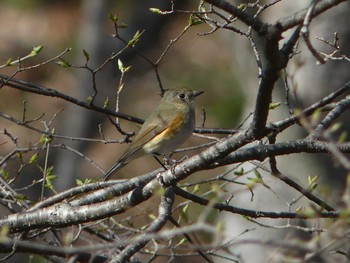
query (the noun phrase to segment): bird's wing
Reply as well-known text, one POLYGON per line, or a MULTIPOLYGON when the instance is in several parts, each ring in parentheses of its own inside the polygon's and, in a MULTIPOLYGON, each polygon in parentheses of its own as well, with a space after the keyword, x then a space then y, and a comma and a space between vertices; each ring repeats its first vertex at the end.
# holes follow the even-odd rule
POLYGON ((142 127, 140 131, 139 132, 135 137, 131 145, 130 146, 119 159, 104 176, 104 180, 108 180, 112 174, 121 168, 130 161, 137 158, 141 156, 142 154, 143 148, 142 150, 143 145, 156 136, 158 131, 157 132, 158 126, 148 126, 147 124, 147 129, 143 128, 142 127))
POLYGON ((162 112, 159 112, 159 110, 155 110, 147 119, 133 140, 130 146, 120 158, 119 160, 123 162, 128 162, 139 157, 143 154, 143 146, 151 140, 156 136, 166 130, 169 125, 167 119, 173 119, 171 118, 164 118, 162 112))
POLYGON ((141 130, 139 132, 135 137, 130 146, 120 158, 120 161, 126 161, 128 162, 139 157, 138 154, 133 154, 138 151, 142 152, 143 151, 142 147, 148 142, 153 139, 156 135, 162 132, 162 130, 157 126, 153 126, 153 125, 141 130), (128 158, 133 155, 135 156, 134 157, 130 159, 128 158))

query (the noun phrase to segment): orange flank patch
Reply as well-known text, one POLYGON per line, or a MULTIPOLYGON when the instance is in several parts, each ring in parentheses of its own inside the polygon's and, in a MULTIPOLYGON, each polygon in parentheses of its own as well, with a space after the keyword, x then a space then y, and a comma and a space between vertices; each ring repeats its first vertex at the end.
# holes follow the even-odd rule
POLYGON ((158 136, 161 138, 165 137, 165 138, 169 137, 178 132, 181 128, 183 124, 184 120, 183 116, 180 114, 178 114, 172 121, 169 125, 169 127, 163 131, 158 135, 155 137, 159 137, 158 136))
POLYGON ((184 120, 184 116, 179 115, 169 124, 168 128, 167 128, 157 135, 146 144, 143 148, 146 152, 153 152, 164 153, 164 151, 172 150, 173 147, 171 147, 172 143, 170 142, 172 137, 173 136, 180 131, 183 125, 184 120), (170 146, 171 148, 168 147, 170 146))

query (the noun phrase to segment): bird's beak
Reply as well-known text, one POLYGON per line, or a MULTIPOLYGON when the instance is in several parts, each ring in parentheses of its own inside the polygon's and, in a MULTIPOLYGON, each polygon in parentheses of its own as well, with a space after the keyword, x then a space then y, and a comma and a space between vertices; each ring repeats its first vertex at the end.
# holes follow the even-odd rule
POLYGON ((194 97, 196 97, 202 94, 203 93, 205 92, 203 91, 194 91, 194 97))

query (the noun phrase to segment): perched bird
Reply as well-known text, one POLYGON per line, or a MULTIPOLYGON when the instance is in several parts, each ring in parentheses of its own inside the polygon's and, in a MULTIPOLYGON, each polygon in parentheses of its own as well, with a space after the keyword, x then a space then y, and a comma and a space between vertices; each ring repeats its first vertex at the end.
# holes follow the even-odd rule
POLYGON ((202 91, 194 91, 187 88, 179 88, 166 90, 158 106, 146 120, 131 143, 129 147, 119 159, 104 176, 105 181, 109 179, 111 175, 129 162, 146 154, 159 155, 165 155, 169 154, 187 140, 191 135, 195 126, 195 105, 194 98, 204 92, 202 91))

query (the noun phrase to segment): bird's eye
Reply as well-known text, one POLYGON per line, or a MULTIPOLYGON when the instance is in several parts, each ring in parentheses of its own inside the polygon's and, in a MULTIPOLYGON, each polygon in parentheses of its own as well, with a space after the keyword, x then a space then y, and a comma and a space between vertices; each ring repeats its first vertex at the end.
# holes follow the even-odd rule
POLYGON ((186 95, 185 93, 181 93, 177 96, 181 99, 183 99, 187 96, 186 95))

